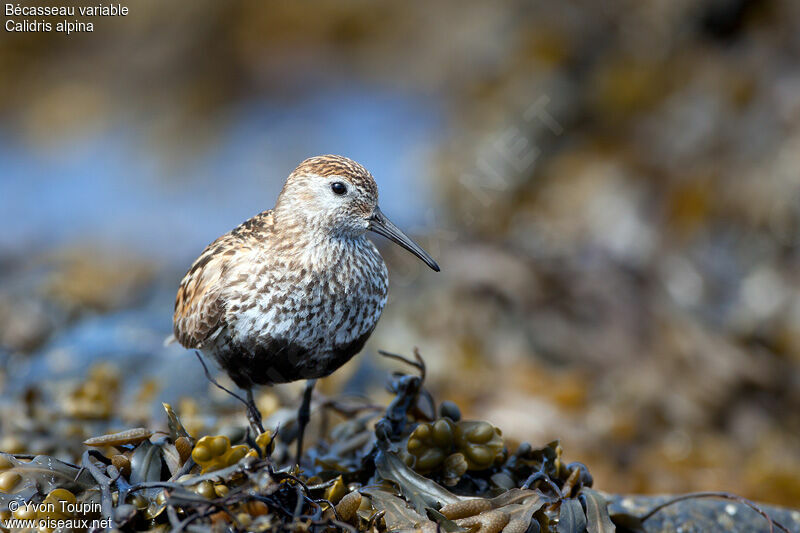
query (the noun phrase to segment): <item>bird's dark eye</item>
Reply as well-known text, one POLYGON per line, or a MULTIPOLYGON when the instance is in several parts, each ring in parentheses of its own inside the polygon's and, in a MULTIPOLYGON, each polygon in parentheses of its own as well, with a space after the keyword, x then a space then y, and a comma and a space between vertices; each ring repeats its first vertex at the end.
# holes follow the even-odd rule
POLYGON ((341 182, 333 182, 331 185, 331 189, 335 195, 343 195, 347 193, 347 188, 345 184, 341 182))

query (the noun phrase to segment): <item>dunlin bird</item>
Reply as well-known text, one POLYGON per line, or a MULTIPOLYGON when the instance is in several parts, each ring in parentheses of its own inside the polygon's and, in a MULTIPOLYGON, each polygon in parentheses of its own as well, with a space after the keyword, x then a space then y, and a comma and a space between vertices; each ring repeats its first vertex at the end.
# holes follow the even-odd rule
POLYGON ((174 336, 184 347, 198 350, 217 361, 237 385, 247 392, 248 414, 252 423, 263 431, 252 393, 252 387, 308 379, 298 415, 298 462, 302 452, 303 432, 309 418, 311 394, 316 379, 329 375, 360 351, 376 325, 387 299, 388 272, 380 253, 366 235, 370 231, 385 236, 420 258, 436 272, 440 269, 432 257, 389 221, 378 207, 378 188, 371 174, 358 163, 342 156, 326 155, 305 160, 289 175, 273 209, 260 213, 210 244, 193 264, 180 284, 175 304, 174 336))

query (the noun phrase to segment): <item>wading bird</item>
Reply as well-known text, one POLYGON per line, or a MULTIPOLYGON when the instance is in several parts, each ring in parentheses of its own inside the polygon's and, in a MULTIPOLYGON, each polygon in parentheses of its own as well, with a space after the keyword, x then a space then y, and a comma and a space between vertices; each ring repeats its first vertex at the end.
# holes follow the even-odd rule
POLYGON ((253 400, 252 386, 307 380, 298 416, 297 461, 302 455, 303 434, 310 415, 311 395, 316 379, 331 374, 361 350, 377 323, 387 299, 388 272, 381 255, 366 235, 369 231, 385 236, 420 258, 433 270, 440 271, 432 257, 388 220, 378 206, 378 188, 371 174, 358 163, 342 156, 326 155, 306 159, 289 175, 273 209, 260 213, 210 244, 192 265, 180 284, 175 304, 174 336, 184 347, 198 350, 216 361, 246 394, 250 424, 262 431, 261 418, 253 400))

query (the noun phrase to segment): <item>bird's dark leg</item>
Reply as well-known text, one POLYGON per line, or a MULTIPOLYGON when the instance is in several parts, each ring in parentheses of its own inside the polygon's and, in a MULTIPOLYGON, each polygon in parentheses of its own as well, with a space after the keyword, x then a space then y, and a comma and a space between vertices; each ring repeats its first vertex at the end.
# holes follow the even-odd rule
POLYGON ((255 404, 251 388, 246 389, 247 395, 246 399, 223 386, 216 381, 211 374, 205 362, 199 352, 195 350, 195 354, 203 367, 206 378, 214 385, 243 403, 247 407, 248 418, 251 427, 257 436, 264 432, 262 422, 262 418, 260 412, 255 404))
POLYGON ((247 410, 249 423, 255 434, 256 437, 264 432, 261 414, 255 403, 252 388, 247 388, 247 410))
POLYGON ((298 427, 296 461, 299 466, 302 456, 303 444, 303 440, 305 429, 310 419, 310 408, 313 389, 316 383, 316 379, 310 379, 306 381, 305 388, 301 405, 299 409, 297 419, 298 427))
POLYGON ((200 354, 199 351, 195 350, 195 354, 202 366, 204 371, 205 376, 209 382, 221 390, 225 392, 238 400, 246 405, 248 405, 244 398, 223 386, 216 381, 211 374, 204 360, 200 354))

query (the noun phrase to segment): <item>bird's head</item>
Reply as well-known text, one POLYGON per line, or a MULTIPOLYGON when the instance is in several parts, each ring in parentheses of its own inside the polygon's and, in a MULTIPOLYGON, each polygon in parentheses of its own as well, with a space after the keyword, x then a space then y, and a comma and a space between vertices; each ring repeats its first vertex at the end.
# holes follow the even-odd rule
POLYGON ((303 231, 320 232, 332 238, 359 238, 369 230, 388 238, 417 256, 436 272, 440 269, 431 256, 387 219, 378 206, 378 190, 374 178, 363 166, 348 158, 334 155, 324 155, 306 159, 291 173, 279 196, 275 209, 276 220, 288 222, 299 225, 303 231))

